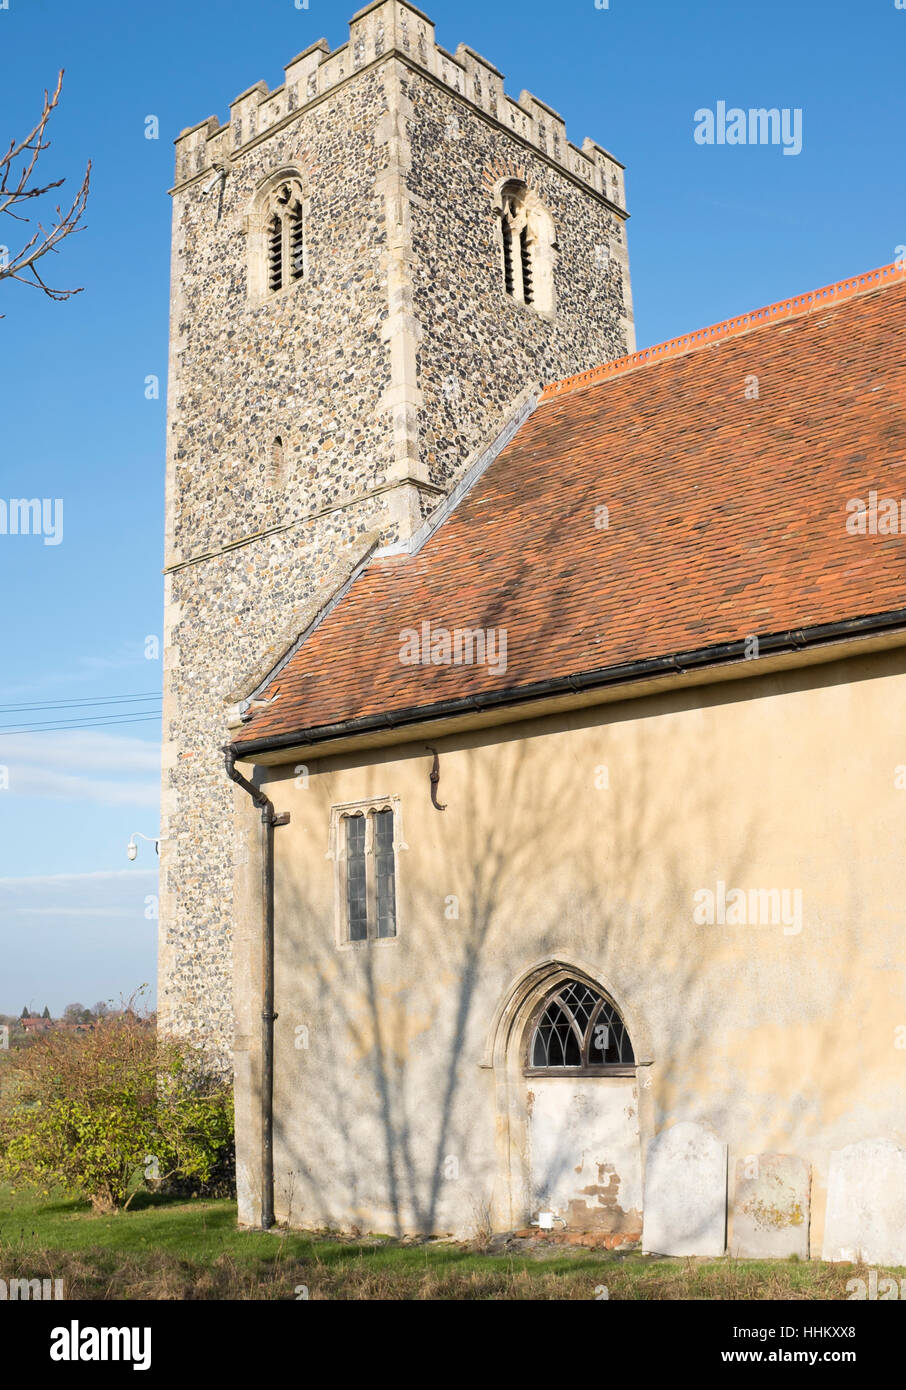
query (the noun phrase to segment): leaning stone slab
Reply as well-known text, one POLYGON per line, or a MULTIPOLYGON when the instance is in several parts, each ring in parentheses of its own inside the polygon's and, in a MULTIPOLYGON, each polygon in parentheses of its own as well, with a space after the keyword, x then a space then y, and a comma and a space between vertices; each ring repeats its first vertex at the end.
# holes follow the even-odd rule
POLYGON ((810 1167, 806 1161, 796 1156, 770 1153, 750 1156, 736 1161, 731 1252, 736 1256, 759 1259, 786 1258, 795 1255, 806 1260, 809 1255, 809 1223, 810 1167))
POLYGON ((723 1256, 726 1240, 727 1147, 702 1126, 691 1122, 681 1122, 657 1135, 648 1146, 644 1190, 643 1215, 643 1247, 646 1252, 668 1255, 723 1256))
POLYGON ((823 1250, 823 1258, 828 1261, 862 1261, 870 1265, 906 1265, 906 1152, 890 1140, 873 1139, 861 1141, 831 1153, 823 1250))

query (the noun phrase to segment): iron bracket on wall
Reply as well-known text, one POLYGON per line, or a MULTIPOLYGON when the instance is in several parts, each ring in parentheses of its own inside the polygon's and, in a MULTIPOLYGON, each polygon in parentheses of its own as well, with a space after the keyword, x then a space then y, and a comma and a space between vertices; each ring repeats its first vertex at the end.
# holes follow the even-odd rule
POLYGON ((433 754, 434 760, 432 770, 430 774, 431 790, 431 798, 433 806, 440 811, 445 811, 447 808, 445 804, 439 804, 437 797, 437 792, 440 780, 439 755, 436 749, 432 747, 427 747, 427 751, 433 754))

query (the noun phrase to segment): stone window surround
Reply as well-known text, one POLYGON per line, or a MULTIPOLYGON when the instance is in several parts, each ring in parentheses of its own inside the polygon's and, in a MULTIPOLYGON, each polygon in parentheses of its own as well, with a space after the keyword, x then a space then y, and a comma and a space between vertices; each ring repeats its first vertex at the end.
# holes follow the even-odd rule
POLYGON ((284 422, 280 420, 272 420, 269 425, 271 433, 260 447, 264 460, 267 489, 272 494, 280 494, 286 489, 291 460, 292 440, 284 422))
MULTIPOLYGON (((258 185, 249 208, 242 221, 242 228, 247 238, 248 300, 251 307, 261 307, 297 290, 309 279, 308 229, 312 200, 302 173, 296 166, 289 165, 273 171, 258 185), (298 202, 301 210, 303 234, 303 267, 301 276, 295 279, 285 273, 285 282, 279 290, 272 291, 269 287, 269 230, 274 214, 281 211, 277 206, 278 191, 289 183, 293 193, 289 205, 298 202)), ((287 219, 282 214, 284 243, 284 266, 286 271, 289 264, 287 219)))
POLYGON ((601 999, 617 1016, 624 1029, 632 1047, 631 1036, 620 1008, 609 994, 581 977, 575 978, 566 977, 558 982, 537 1000, 524 1031, 523 1042, 523 1075, 527 1078, 581 1080, 591 1080, 618 1077, 636 1077, 639 1061, 627 1062, 587 1064, 583 1066, 545 1067, 535 1065, 532 1060, 532 1047, 537 1027, 548 1008, 564 988, 577 983, 584 985, 599 995, 601 999))
MULTIPOLYGON (((557 256, 556 228, 552 216, 536 191, 524 178, 509 176, 498 181, 493 196, 497 241, 499 250, 502 298, 511 306, 552 321, 556 320, 556 300, 554 274, 557 256), (520 292, 511 294, 506 288, 504 220, 507 214, 505 205, 517 189, 521 203, 520 210, 528 229, 533 275, 534 301, 527 305, 522 294, 522 265, 517 265, 516 289, 520 292)), ((518 260, 518 237, 514 243, 514 262, 518 260)))
POLYGON ((334 863, 334 928, 336 945, 338 950, 357 950, 393 946, 401 937, 399 854, 410 849, 403 836, 401 800, 398 795, 379 797, 372 797, 354 802, 337 804, 331 807, 328 850, 325 857, 334 863), (364 941, 349 940, 345 892, 346 839, 342 832, 344 819, 353 815, 363 815, 366 819, 366 860, 373 855, 373 833, 371 813, 390 809, 393 815, 394 835, 393 845, 394 859, 395 921, 396 933, 391 937, 368 936, 364 941))

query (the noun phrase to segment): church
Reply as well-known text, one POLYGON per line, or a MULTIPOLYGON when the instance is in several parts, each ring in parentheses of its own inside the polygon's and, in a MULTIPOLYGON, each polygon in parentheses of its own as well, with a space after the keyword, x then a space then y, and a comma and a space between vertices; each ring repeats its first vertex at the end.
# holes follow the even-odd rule
POLYGON ((906 545, 896 520, 906 481, 906 274, 893 264, 638 351, 634 336, 623 165, 592 139, 573 145, 557 112, 530 93, 508 97, 501 72, 463 44, 452 55, 437 44, 431 19, 404 0, 378 0, 351 19, 349 42, 333 53, 323 41, 291 61, 277 91, 260 83, 176 141, 167 450, 166 598, 159 1017, 162 1028, 192 1037, 235 1080, 239 1217, 242 1224, 404 1235, 526 1231, 667 1255, 820 1258, 906 1265, 906 869, 903 862, 906 545))

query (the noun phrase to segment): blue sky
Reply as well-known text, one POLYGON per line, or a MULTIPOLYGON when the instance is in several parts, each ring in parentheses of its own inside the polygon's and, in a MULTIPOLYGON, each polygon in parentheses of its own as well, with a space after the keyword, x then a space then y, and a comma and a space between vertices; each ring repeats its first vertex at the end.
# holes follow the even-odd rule
MULTIPOLYGON (((73 190, 89 157, 94 163, 87 226, 53 264, 54 281, 85 292, 59 305, 24 287, 0 283, 0 496, 63 499, 63 541, 47 547, 39 536, 1 536, 0 784, 0 899, 0 1013, 121 997, 155 976, 154 851, 146 843, 132 865, 123 850, 132 831, 156 834, 159 660, 146 658, 146 638, 160 635, 171 146, 179 130, 213 114, 225 120, 230 100, 259 79, 277 87, 285 63, 323 35, 334 48, 346 40, 354 0, 256 0, 163 0, 146 7, 105 0, 0 0, 0 142, 26 129, 38 112, 42 88, 66 67, 64 92, 42 168, 73 190), (3 731, 65 718, 68 729, 26 734, 3 731), (73 726, 136 710, 142 722, 73 726), (80 707, 75 702, 150 695, 133 704, 80 707), (160 139, 144 138, 149 114, 159 120, 160 139), (160 378, 160 398, 146 400, 145 381, 160 378)), ((600 10, 594 0, 434 1, 426 6, 446 49, 465 42, 501 68, 512 96, 527 88, 561 113, 576 144, 589 134, 627 164, 630 256, 639 346, 894 260, 906 237, 903 165, 906 14, 893 0, 768 0, 755 6, 738 0, 615 0, 600 10), (802 109, 803 152, 790 158, 779 147, 702 146, 693 139, 695 111, 728 105, 802 109)), ((3 218, 0 241, 15 246, 16 226, 3 218)))

